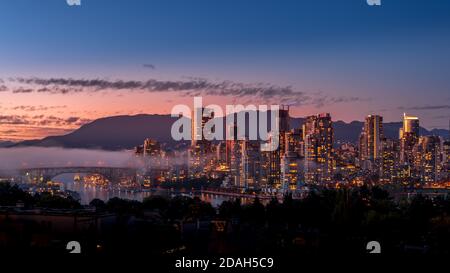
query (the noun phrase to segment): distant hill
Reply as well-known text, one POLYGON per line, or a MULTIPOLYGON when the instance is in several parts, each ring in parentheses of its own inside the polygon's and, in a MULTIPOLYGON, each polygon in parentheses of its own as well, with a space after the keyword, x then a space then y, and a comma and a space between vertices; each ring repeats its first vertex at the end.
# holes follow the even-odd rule
MULTIPOLYGON (((60 147, 71 148, 91 148, 110 150, 130 149, 138 145, 142 144, 145 138, 151 138, 173 145, 176 143, 171 136, 171 125, 179 118, 173 118, 169 115, 150 115, 143 114, 132 116, 115 116, 98 119, 81 127, 73 132, 62 136, 52 136, 39 140, 23 141, 13 146, 22 146, 60 147)), ((348 123, 341 121, 334 122, 335 141, 356 143, 364 123, 359 121, 355 121, 348 123)), ((402 124, 401 122, 383 123, 385 135, 389 138, 398 138, 398 132, 402 124)), ((448 130, 436 129, 429 131, 424 128, 420 128, 421 135, 438 135, 448 137, 448 130)), ((303 124, 305 118, 291 118, 290 123, 292 128, 297 128, 303 124)))
POLYGON ((3 148, 12 146, 16 143, 9 141, 0 141, 0 148, 3 148))
POLYGON ((172 124, 178 118, 173 118, 169 115, 143 115, 127 116, 117 116, 101 118, 82 126, 73 132, 62 136, 52 136, 39 140, 23 141, 15 146, 30 146, 53 147, 102 149, 109 150, 129 149, 143 143, 144 138, 153 138, 163 142, 174 142, 171 137, 170 131, 172 124))

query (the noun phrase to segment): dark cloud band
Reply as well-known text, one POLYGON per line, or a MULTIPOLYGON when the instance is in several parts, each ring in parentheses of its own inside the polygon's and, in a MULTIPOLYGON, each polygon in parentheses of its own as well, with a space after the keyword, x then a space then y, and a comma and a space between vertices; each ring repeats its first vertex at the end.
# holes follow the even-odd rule
POLYGON ((352 97, 330 97, 318 94, 313 95, 299 91, 294 91, 291 86, 280 86, 263 83, 257 83, 251 84, 229 81, 213 82, 209 80, 200 78, 192 78, 182 81, 167 81, 151 79, 146 81, 123 80, 85 79, 61 78, 37 78, 35 77, 29 78, 18 77, 9 79, 14 83, 28 86, 14 89, 12 93, 28 93, 35 92, 57 94, 66 94, 82 92, 95 92, 113 90, 140 91, 141 92, 178 92, 183 96, 226 96, 236 98, 249 98, 267 103, 271 103, 295 105, 313 105, 320 107, 330 103, 353 102, 363 99, 352 97))

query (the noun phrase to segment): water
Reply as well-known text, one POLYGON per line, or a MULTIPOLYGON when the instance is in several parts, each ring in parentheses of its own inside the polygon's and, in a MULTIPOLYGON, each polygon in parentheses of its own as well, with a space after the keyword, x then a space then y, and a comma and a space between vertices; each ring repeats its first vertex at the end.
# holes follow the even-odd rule
MULTIPOLYGON (((74 181, 74 174, 63 174, 54 178, 53 181, 63 183, 65 190, 69 190, 77 192, 81 198, 80 202, 85 205, 89 204, 94 199, 99 199, 105 201, 105 202, 112 198, 116 197, 124 199, 134 200, 142 202, 144 198, 157 195, 169 196, 167 191, 163 190, 152 192, 117 190, 99 187, 96 186, 74 181)), ((197 195, 202 201, 209 202, 214 207, 218 207, 224 201, 231 201, 236 199, 236 197, 232 197, 213 194, 202 193, 197 195)), ((248 204, 253 202, 253 199, 249 198, 240 198, 242 204, 248 204)))

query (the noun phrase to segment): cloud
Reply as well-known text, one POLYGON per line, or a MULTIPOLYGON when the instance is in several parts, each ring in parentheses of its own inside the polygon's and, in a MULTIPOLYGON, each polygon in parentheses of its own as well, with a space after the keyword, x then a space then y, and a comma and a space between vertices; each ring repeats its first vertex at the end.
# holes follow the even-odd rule
POLYGON ((400 107, 397 109, 402 110, 437 110, 446 109, 450 109, 450 105, 425 105, 427 106, 422 106, 404 107, 400 107))
POLYGON ((75 123, 76 122, 81 118, 77 117, 70 117, 65 120, 65 121, 69 123, 75 123))
POLYGON ((156 68, 153 64, 143 64, 143 67, 146 68, 153 70, 157 69, 156 68))
MULTIPOLYGON (((4 92, 9 91, 8 87, 4 85, 0 85, 0 92, 4 92)), ((0 83, 2 83, 1 81, 0 83)))
POLYGON ((297 105, 312 105, 319 107, 329 104, 360 101, 365 99, 354 97, 330 97, 319 93, 313 94, 300 91, 296 91, 290 86, 280 86, 264 83, 254 83, 250 84, 231 81, 224 81, 214 82, 207 79, 199 78, 189 78, 179 81, 168 81, 151 79, 146 81, 122 80, 86 79, 60 78, 38 78, 34 77, 30 78, 17 77, 9 80, 19 84, 32 86, 32 88, 27 88, 15 89, 16 93, 34 92, 48 93, 53 94, 68 94, 82 92, 97 92, 102 91, 117 90, 145 92, 178 92, 183 96, 226 96, 237 98, 239 102, 249 98, 251 102, 259 101, 257 102, 297 105))
POLYGON ((66 105, 58 106, 47 106, 39 105, 35 106, 29 105, 19 105, 21 106, 16 106, 9 109, 14 110, 20 110, 29 112, 40 111, 45 111, 55 109, 60 109, 68 107, 66 105))
POLYGON ((18 88, 13 90, 12 92, 15 93, 30 93, 34 92, 34 90, 30 88, 26 88, 20 87, 18 88))
POLYGON ((10 129, 11 130, 0 131, 2 134, 12 134, 20 132, 18 130, 10 129))
POLYGON ((11 130, 6 129, 7 132, 3 131, 0 131, 0 140, 19 141, 30 139, 40 139, 45 137, 50 136, 64 135, 73 131, 73 129, 65 128, 44 127, 40 127, 32 125, 19 125, 21 126, 13 125, 2 125, 2 127, 11 128, 11 130))
POLYGON ((71 124, 79 126, 86 124, 92 121, 91 119, 86 119, 79 117, 70 117, 64 120, 66 124, 71 124))
POLYGON ((368 101, 371 100, 366 98, 352 97, 347 97, 343 96, 337 97, 332 97, 325 95, 316 95, 311 98, 312 104, 319 108, 329 105, 340 103, 346 103, 355 102, 368 101))
POLYGON ((37 89, 36 92, 41 93, 62 94, 76 93, 83 92, 83 89, 81 88, 66 87, 52 86, 51 88, 45 87, 37 89))
POLYGON ((450 119, 450 115, 437 115, 439 116, 434 116, 431 118, 435 119, 439 119, 437 120, 442 119, 440 120, 445 119, 450 119))
POLYGON ((24 115, 0 115, 0 124, 19 125, 25 125, 30 124, 28 118, 28 116, 24 115))
POLYGON ((0 115, 0 124, 5 125, 21 125, 34 126, 57 127, 70 127, 79 126, 83 125, 92 121, 92 120, 79 117, 74 117, 62 118, 50 115, 51 116, 39 115, 30 116, 28 115, 0 115))

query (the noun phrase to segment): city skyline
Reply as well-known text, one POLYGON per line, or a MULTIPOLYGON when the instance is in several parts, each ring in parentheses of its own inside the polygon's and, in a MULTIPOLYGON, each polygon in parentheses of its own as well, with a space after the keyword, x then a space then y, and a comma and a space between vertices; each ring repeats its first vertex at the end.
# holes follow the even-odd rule
POLYGON ((127 265, 146 263, 150 270, 174 271, 284 271, 301 268, 315 257, 325 262, 331 257, 365 259, 369 257, 440 256, 449 254, 450 204, 450 1, 400 0, 114 0, 5 0, 0 9, 0 251, 25 259, 27 255, 54 257, 80 254, 84 257, 117 257, 127 265))
POLYGON ((213 4, 206 1, 198 1, 187 4, 179 0, 170 5, 160 1, 138 1, 124 5, 119 0, 107 4, 84 0, 81 6, 69 6, 62 0, 41 2, 23 0, 13 2, 0 11, 0 33, 3 39, 0 49, 0 139, 31 139, 67 133, 97 118, 117 115, 152 114, 168 114, 175 104, 189 104, 192 95, 204 95, 206 103, 226 104, 271 103, 291 105, 291 116, 302 117, 328 111, 335 120, 351 121, 360 120, 370 114, 383 116, 385 122, 400 121, 402 113, 419 116, 425 129, 448 128, 450 114, 449 79, 450 33, 449 4, 442 1, 427 3, 420 1, 409 1, 407 5, 397 2, 388 2, 379 7, 368 6, 364 1, 350 1, 343 3, 336 1, 286 1, 281 5, 272 1, 244 1, 238 5, 222 1, 213 4), (39 16, 47 16, 52 25, 41 21, 39 16), (100 19, 93 24, 92 18, 100 19))
MULTIPOLYGON (((19 143, 23 141, 32 140, 39 140, 51 137, 64 136, 77 131, 85 125, 101 120, 105 118, 128 117, 150 116, 154 115, 162 117, 170 117, 170 114, 149 114, 142 112, 141 113, 129 114, 131 115, 117 113, 113 116, 100 117, 97 119, 91 120, 78 117, 70 117, 66 119, 53 116, 48 116, 49 120, 37 122, 40 125, 44 125, 53 123, 64 128, 53 128, 34 126, 30 126, 29 121, 23 119, 28 116, 9 117, 0 115, 0 119, 3 119, 2 130, 0 130, 0 141, 13 142, 19 143)), ((364 120, 365 118, 367 123, 367 117, 373 116, 380 117, 379 115, 370 114, 359 120, 355 120, 348 122, 340 120, 336 120, 331 116, 333 124, 336 122, 342 122, 345 124, 350 125, 356 122, 362 123, 361 128, 364 132, 364 120)), ((445 131, 449 131, 449 129, 434 128, 428 132, 432 135, 436 134, 445 136, 445 131)), ((300 117, 295 117, 289 116, 290 119, 304 119, 306 123, 308 117, 311 115, 300 117)), ((311 116, 324 114, 328 115, 331 113, 323 112, 313 114, 311 116)), ((402 122, 402 118, 397 121, 385 122, 383 123, 398 123, 402 122)), ((40 117, 43 115, 30 117, 32 120, 40 117)), ((225 120, 225 115, 215 117, 225 120)), ((292 129, 301 129, 302 122, 298 128, 293 127, 292 129)), ((35 109, 47 108, 43 106, 39 106, 35 109)), ((427 129, 422 123, 419 127, 427 129)), ((418 120, 420 117, 413 117, 418 120)), ((168 133, 171 129, 167 132, 159 132, 162 133, 168 133)), ((401 116, 405 117, 406 113, 401 116)))

